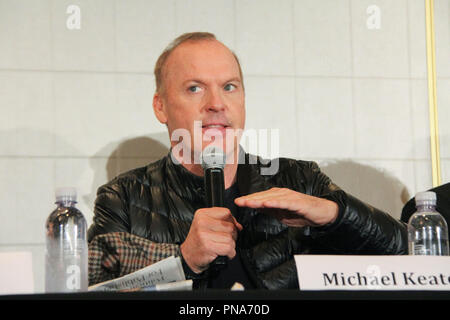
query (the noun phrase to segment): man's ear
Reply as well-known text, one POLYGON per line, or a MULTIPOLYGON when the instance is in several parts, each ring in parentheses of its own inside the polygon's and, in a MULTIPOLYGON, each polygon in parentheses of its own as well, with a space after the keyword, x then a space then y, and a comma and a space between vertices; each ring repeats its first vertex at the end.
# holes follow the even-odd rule
POLYGON ((160 93, 155 93, 153 99, 153 107, 155 115, 159 122, 163 124, 167 124, 167 115, 165 105, 162 97, 160 93))

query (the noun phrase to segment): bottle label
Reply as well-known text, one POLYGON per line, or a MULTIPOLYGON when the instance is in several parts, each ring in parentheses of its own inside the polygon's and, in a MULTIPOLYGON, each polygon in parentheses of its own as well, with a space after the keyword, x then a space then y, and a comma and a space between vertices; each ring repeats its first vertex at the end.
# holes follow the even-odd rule
POLYGON ((64 252, 65 255, 78 255, 85 250, 86 246, 84 239, 75 239, 71 241, 65 240, 63 244, 64 252))
POLYGON ((414 248, 413 251, 415 255, 429 255, 430 251, 431 250, 427 249, 425 245, 419 244, 414 244, 413 247, 414 248))
POLYGON ((58 241, 54 239, 47 239, 46 250, 47 254, 57 257, 58 256, 66 256, 64 257, 73 256, 78 256, 82 254, 87 250, 87 246, 84 239, 69 239, 71 240, 63 239, 62 241, 58 241))

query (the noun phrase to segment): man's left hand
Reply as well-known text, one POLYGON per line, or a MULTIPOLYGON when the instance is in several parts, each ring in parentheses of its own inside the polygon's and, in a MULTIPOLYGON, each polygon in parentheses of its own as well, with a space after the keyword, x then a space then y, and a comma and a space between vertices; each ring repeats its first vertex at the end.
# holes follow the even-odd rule
POLYGON ((264 212, 272 215, 285 224, 292 227, 315 226, 322 226, 334 222, 338 215, 338 205, 334 202, 329 200, 307 195, 287 188, 271 188, 271 189, 241 197, 235 199, 236 206, 260 209, 264 212))

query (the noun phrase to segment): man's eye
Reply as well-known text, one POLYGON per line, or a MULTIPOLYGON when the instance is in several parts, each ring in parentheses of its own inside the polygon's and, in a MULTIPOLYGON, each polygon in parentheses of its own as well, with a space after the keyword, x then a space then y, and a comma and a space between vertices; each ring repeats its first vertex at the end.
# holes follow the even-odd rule
POLYGON ((226 84, 224 88, 226 92, 227 91, 233 91, 237 88, 236 87, 235 85, 230 83, 231 84, 226 84))
POLYGON ((200 87, 198 86, 190 86, 188 89, 189 91, 195 93, 200 91, 200 87))

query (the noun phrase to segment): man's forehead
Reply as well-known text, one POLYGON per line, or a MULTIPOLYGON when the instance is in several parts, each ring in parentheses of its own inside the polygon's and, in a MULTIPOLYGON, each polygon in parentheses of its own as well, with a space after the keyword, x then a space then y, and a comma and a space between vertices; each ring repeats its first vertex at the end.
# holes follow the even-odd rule
POLYGON ((194 76, 201 72, 206 74, 211 73, 215 73, 218 71, 225 73, 223 76, 227 77, 239 75, 239 68, 235 57, 230 49, 217 40, 199 40, 197 41, 188 41, 179 45, 171 54, 168 58, 166 63, 165 70, 166 74, 173 73, 178 73, 182 72, 186 74, 186 76, 194 76))

